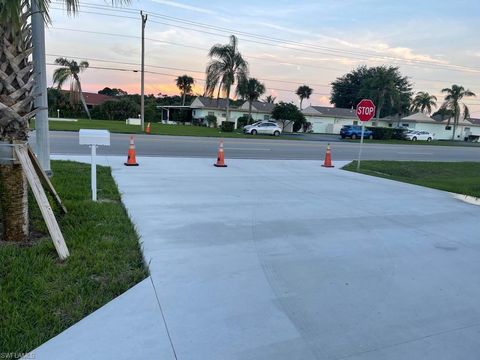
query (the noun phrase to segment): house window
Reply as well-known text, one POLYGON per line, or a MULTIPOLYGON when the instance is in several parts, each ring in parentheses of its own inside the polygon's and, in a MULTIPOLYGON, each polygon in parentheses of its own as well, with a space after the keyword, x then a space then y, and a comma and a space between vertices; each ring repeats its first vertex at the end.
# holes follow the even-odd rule
POLYGON ((390 123, 388 125, 390 128, 394 126, 392 125, 394 124, 390 123))
POLYGON ((246 118, 248 118, 248 114, 244 113, 242 116, 246 118))
POLYGON ((451 130, 452 127, 451 126, 447 126, 446 125, 445 130, 451 130))
POLYGON ((222 113, 221 116, 222 117, 226 117, 226 113, 222 113))
POLYGON ((195 110, 193 110, 192 113, 193 116, 197 115, 195 114, 195 110))
POLYGON ((208 112, 209 117, 210 116, 214 116, 214 112, 208 112))
POLYGON ((404 123, 403 125, 402 123, 402 127, 409 127, 409 124, 408 123, 404 123))
POLYGON ((354 120, 353 123, 353 125, 358 125, 358 120, 354 120))
POLYGON ((270 120, 270 115, 264 115, 264 120, 270 120))

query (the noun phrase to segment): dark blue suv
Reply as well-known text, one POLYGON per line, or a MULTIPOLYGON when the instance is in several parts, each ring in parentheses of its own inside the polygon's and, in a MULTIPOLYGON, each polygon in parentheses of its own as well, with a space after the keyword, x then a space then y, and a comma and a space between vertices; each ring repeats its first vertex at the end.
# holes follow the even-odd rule
MULTIPOLYGON (((362 127, 357 125, 344 125, 340 131, 341 138, 343 139, 348 137, 352 139, 356 139, 361 137, 361 135, 362 127)), ((373 139, 373 131, 369 130, 370 129, 365 128, 364 133, 364 138, 369 139, 373 139)))

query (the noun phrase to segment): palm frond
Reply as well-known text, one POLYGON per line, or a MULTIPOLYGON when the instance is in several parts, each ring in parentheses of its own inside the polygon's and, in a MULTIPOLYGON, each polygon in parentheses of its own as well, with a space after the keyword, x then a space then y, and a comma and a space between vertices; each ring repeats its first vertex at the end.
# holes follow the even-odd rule
POLYGON ((68 68, 56 68, 53 74, 53 85, 60 89, 63 87, 64 83, 68 80, 71 75, 71 74, 68 68))
POLYGON ((86 70, 89 66, 89 65, 88 61, 81 61, 79 65, 80 71, 82 72, 86 70))

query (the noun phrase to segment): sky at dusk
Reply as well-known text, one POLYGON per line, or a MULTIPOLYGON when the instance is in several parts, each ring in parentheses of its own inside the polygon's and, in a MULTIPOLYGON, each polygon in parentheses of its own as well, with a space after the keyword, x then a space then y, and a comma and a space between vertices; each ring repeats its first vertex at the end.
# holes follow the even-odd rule
MULTIPOLYGON (((179 94, 174 82, 177 76, 187 74, 196 79, 195 93, 203 93, 208 48, 217 43, 227 43, 230 33, 239 37, 239 49, 249 63, 250 75, 265 83, 268 95, 276 96, 279 100, 299 102, 294 90, 300 85, 307 84, 315 90, 307 104, 329 106, 330 82, 360 65, 394 65, 413 82, 415 91, 427 91, 437 96, 440 103, 443 98, 441 89, 456 83, 475 92, 479 96, 466 100, 473 117, 480 117, 480 29, 478 22, 480 15, 480 1, 441 1, 437 0, 413 1, 348 1, 218 1, 156 0, 134 1, 128 6, 112 8, 109 1, 81 0, 80 12, 74 17, 69 17, 59 1, 52 0, 51 11, 52 23, 46 32, 47 63, 51 64, 57 56, 89 61, 91 68, 81 75, 83 91, 96 92, 106 86, 121 88, 131 93, 140 92, 140 72, 141 48, 141 23, 139 9, 149 14, 145 32, 146 94, 179 94)), ((48 65, 49 87, 55 66, 48 65)))

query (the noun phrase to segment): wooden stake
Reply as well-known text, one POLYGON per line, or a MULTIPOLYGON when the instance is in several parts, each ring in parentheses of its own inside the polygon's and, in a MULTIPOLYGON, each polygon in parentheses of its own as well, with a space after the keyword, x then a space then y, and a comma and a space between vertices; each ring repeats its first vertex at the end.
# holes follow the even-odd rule
POLYGON ((16 156, 21 164, 33 193, 38 204, 58 254, 61 260, 64 260, 70 255, 64 239, 46 195, 39 178, 30 159, 26 145, 16 145, 14 148, 16 156))
POLYGON ((31 161, 36 172, 39 177, 42 184, 49 192, 57 203, 61 208, 64 214, 67 214, 67 209, 63 204, 58 194, 55 190, 52 183, 47 175, 43 170, 36 156, 30 146, 28 144, 28 154, 31 161))

